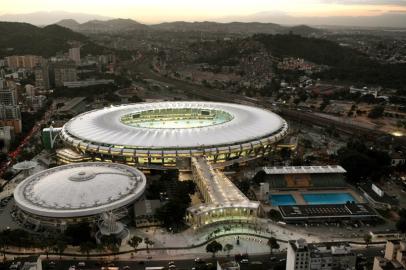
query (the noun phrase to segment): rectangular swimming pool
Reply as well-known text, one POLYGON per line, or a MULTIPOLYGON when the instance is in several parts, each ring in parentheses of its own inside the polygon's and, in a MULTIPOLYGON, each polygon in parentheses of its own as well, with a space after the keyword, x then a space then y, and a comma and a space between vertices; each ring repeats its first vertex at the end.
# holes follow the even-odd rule
POLYGON ((317 204, 344 204, 348 202, 348 201, 352 202, 356 202, 356 201, 351 194, 347 193, 310 193, 312 194, 307 193, 303 193, 301 194, 305 202, 312 205, 317 204))
POLYGON ((269 195, 269 201, 270 201, 272 206, 289 205, 296 205, 296 202, 293 196, 289 194, 273 194, 269 195))

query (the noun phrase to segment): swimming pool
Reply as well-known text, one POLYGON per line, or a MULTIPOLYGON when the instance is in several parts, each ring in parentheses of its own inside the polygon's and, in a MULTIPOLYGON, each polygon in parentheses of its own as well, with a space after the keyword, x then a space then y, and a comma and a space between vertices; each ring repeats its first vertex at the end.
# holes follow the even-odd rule
POLYGON ((308 205, 309 204, 344 204, 349 201, 352 202, 356 202, 356 201, 351 194, 347 193, 314 193, 310 194, 306 193, 302 193, 301 195, 308 205))
POLYGON ((269 199, 271 203, 272 206, 289 205, 296 205, 296 202, 292 195, 288 194, 272 194, 274 195, 269 195, 269 199))

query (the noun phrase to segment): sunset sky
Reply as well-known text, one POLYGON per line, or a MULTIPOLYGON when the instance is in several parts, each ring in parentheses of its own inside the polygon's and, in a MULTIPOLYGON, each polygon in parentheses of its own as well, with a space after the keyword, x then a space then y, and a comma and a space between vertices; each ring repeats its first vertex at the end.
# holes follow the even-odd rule
POLYGON ((397 12, 401 13, 406 12, 406 0, 202 0, 93 0, 1 0, 0 14, 19 13, 29 13, 39 11, 55 11, 82 12, 102 15, 112 17, 130 18, 149 23, 177 20, 207 20, 239 15, 239 16, 248 15, 259 12, 282 12, 288 15, 297 16, 354 16, 377 15, 387 12, 397 12))

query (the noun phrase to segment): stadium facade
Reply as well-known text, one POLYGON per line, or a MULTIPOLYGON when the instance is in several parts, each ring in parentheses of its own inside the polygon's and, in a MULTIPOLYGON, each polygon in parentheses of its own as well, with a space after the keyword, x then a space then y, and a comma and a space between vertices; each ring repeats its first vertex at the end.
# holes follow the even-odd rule
POLYGON ((86 162, 55 167, 35 174, 27 178, 16 187, 14 194, 17 210, 15 216, 21 224, 34 226, 35 229, 51 227, 63 230, 70 224, 85 222, 98 222, 102 215, 110 212, 119 218, 123 218, 134 211, 128 211, 145 191, 146 185, 146 179, 144 174, 136 168, 120 164, 96 162, 86 162))
MULTIPOLYGON (((102 161, 123 163, 143 169, 159 169, 176 168, 182 170, 191 170, 191 157, 204 157, 211 163, 220 166, 235 163, 242 163, 269 155, 273 152, 275 144, 287 134, 288 125, 281 117, 267 110, 238 104, 207 102, 160 102, 158 103, 145 103, 117 106, 86 112, 75 117, 65 124, 62 129, 60 135, 62 139, 67 146, 81 155, 84 160, 89 158, 95 161, 102 161)), ((63 164, 83 161, 77 157, 73 159, 63 149, 57 152, 59 162, 63 164)))

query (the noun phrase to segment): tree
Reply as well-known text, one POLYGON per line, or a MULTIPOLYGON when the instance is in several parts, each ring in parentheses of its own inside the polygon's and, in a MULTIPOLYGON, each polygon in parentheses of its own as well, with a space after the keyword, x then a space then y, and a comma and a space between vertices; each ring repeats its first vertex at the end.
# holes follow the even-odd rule
POLYGON ((95 244, 93 242, 87 241, 86 242, 82 242, 80 245, 79 250, 82 254, 86 254, 87 257, 89 257, 89 255, 90 251, 94 249, 95 248, 95 244))
POLYGON ((258 185, 263 182, 265 181, 266 174, 265 171, 261 170, 258 172, 257 172, 253 178, 253 182, 257 184, 258 185))
POLYGON ((367 234, 364 235, 363 238, 366 245, 367 248, 370 243, 371 243, 372 237, 371 235, 367 233, 367 234))
POLYGON ((46 237, 43 237, 39 243, 39 247, 44 251, 46 255, 46 258, 48 261, 49 257, 49 253, 53 246, 54 246, 52 240, 49 238, 45 236, 46 237))
POLYGON ((144 242, 146 245, 147 253, 149 253, 149 246, 154 244, 154 242, 147 237, 145 239, 144 237, 144 242))
POLYGON ((73 245, 74 246, 78 246, 83 242, 89 241, 89 242, 93 241, 93 237, 91 235, 91 229, 89 223, 80 223, 78 224, 74 224, 68 225, 68 226, 65 232, 65 236, 69 239, 69 244, 73 245))
POLYGON ((6 235, 2 232, 0 235, 0 247, 1 251, 3 254, 3 261, 6 261, 6 254, 7 242, 6 235))
POLYGON ((274 249, 279 249, 280 246, 279 243, 278 243, 276 238, 272 237, 268 239, 267 245, 269 246, 271 255, 272 255, 274 249))
POLYGON ((275 222, 281 221, 282 220, 282 216, 280 212, 279 211, 275 209, 272 209, 270 210, 268 215, 271 220, 275 222))
POLYGON ((206 246, 206 252, 211 253, 212 253, 213 257, 215 257, 215 254, 223 249, 222 245, 216 241, 215 240, 211 242, 206 246))
POLYGON ((378 106, 374 106, 370 112, 369 111, 368 117, 371 118, 375 119, 378 118, 382 117, 384 112, 384 107, 380 105, 376 105, 378 106))
POLYGON ((224 251, 226 252, 228 257, 230 256, 230 253, 233 248, 233 245, 228 243, 224 246, 224 251))
POLYGON ((129 239, 128 243, 135 251, 136 249, 141 242, 143 241, 142 238, 141 238, 137 236, 132 236, 130 240, 129 239))
POLYGON ((59 254, 61 260, 62 255, 65 250, 67 246, 66 240, 65 242, 63 239, 59 239, 59 241, 58 239, 55 245, 55 249, 58 254, 59 254))
POLYGON ((402 233, 406 233, 406 209, 401 209, 398 214, 399 214, 399 219, 396 224, 396 228, 402 233))

